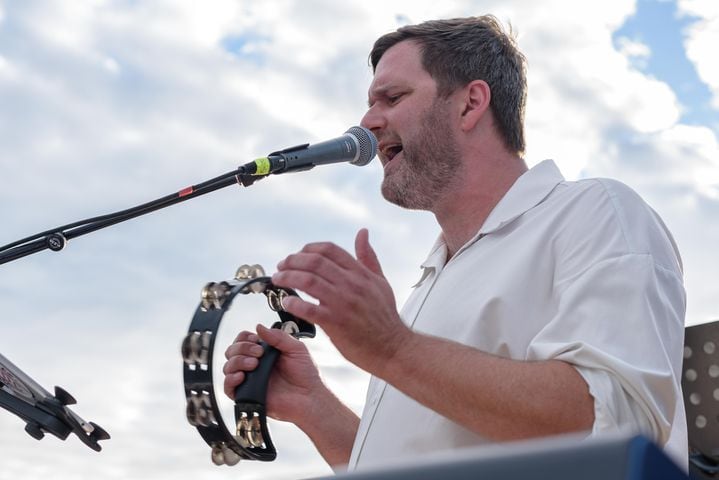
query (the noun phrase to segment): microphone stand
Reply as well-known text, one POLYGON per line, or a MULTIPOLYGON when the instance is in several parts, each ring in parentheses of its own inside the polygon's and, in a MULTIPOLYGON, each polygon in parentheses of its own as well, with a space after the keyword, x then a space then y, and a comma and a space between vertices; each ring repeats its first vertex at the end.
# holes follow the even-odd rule
MULTIPOLYGON (((0 406, 26 421, 25 431, 38 440, 43 438, 45 433, 50 433, 63 440, 72 432, 93 450, 100 451, 101 447, 97 442, 110 438, 109 434, 97 424, 85 421, 66 406, 76 403, 75 399, 61 387, 56 386, 53 394, 49 392, 5 357, 0 354, 0 406)), ((268 175, 259 173, 247 164, 235 170, 152 201, 124 210, 83 220, 41 232, 0 247, 0 265, 46 249, 58 252, 64 248, 68 240, 214 191, 236 183, 246 187, 268 175)))

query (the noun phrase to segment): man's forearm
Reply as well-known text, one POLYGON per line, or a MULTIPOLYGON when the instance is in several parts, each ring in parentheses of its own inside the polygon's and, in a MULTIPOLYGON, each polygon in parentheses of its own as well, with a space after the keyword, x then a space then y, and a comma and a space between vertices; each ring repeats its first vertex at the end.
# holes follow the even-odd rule
POLYGON ((452 341, 410 332, 393 358, 385 363, 382 372, 373 372, 418 402, 481 435, 494 440, 511 440, 591 429, 594 418, 593 399, 581 375, 570 365, 560 361, 527 362, 497 357, 452 341))

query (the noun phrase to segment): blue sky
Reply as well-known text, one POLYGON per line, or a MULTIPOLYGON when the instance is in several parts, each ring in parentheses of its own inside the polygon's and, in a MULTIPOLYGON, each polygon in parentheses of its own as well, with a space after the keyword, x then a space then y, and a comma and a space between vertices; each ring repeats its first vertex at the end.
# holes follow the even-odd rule
POLYGON ((685 29, 695 23, 701 21, 701 17, 686 13, 681 13, 676 3, 672 1, 650 0, 639 0, 636 5, 636 11, 613 35, 615 46, 621 48, 621 38, 628 38, 645 44, 651 52, 647 57, 632 57, 632 63, 635 68, 668 84, 675 93, 683 107, 681 121, 688 124, 710 126, 715 132, 719 132, 719 113, 711 105, 712 93, 707 85, 701 81, 694 65, 688 58, 683 44, 686 37, 685 29))
MULTIPOLYGON (((489 12, 511 24, 529 61, 529 95, 527 117, 528 165, 553 157, 568 179, 597 176, 614 178, 630 185, 648 201, 671 229, 683 255, 688 300, 687 325, 719 319, 719 285, 715 280, 719 259, 719 147, 718 136, 719 82, 714 46, 719 44, 719 2, 708 0, 583 2, 500 0, 441 2, 422 0, 352 1, 120 1, 0 0, 0 213, 0 245, 57 225, 133 206, 224 173, 279 148, 336 137, 363 117, 371 74, 365 58, 374 39, 404 23, 489 12)), ((100 454, 90 451, 75 439, 36 441, 25 434, 20 420, 0 410, 0 478, 68 478, 297 478, 330 473, 307 439, 293 427, 273 422, 271 431, 281 456, 272 464, 243 463, 230 469, 212 466, 205 443, 185 421, 179 348, 205 282, 229 278, 241 263, 261 263, 270 273, 278 261, 310 241, 329 240, 351 250, 356 230, 366 226, 400 305, 418 278, 421 264, 439 232, 430 214, 404 211, 385 203, 379 194, 381 169, 377 162, 362 168, 340 165, 265 180, 249 188, 229 188, 72 241, 62 253, 43 252, 0 267, 0 303, 3 313, 0 352, 49 388, 61 384, 78 399, 77 413, 107 429, 113 436, 100 454)), ((354 410, 362 410, 367 375, 344 362, 322 333, 308 343, 327 381, 354 410)), ((223 342, 228 343, 238 330, 269 319, 262 305, 237 304, 224 323, 223 342)))

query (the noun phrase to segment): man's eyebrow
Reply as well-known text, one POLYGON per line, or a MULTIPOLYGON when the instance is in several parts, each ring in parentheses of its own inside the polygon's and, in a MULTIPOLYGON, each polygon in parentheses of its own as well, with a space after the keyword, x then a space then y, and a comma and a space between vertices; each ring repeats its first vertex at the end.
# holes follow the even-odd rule
POLYGON ((368 97, 367 104, 370 108, 373 104, 373 99, 387 97, 388 90, 392 89, 393 85, 384 85, 371 89, 368 93, 368 97))

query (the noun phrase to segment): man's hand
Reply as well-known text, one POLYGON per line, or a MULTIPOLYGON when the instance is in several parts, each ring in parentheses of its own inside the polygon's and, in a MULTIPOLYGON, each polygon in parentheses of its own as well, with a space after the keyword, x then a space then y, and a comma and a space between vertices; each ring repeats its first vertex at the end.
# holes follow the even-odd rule
POLYGON ((318 370, 304 344, 287 333, 277 329, 270 329, 258 324, 257 334, 246 331, 240 333, 233 344, 226 350, 225 355, 227 359, 223 369, 225 375, 224 391, 234 401, 234 390, 245 380, 245 372, 253 371, 259 364, 264 349, 257 343, 261 340, 281 351, 269 381, 266 407, 268 415, 274 419, 296 423, 311 412, 312 401, 316 391, 326 389, 319 376, 318 370))
POLYGON ((369 243, 367 229, 358 231, 355 242, 356 258, 333 243, 314 243, 306 245, 300 252, 289 256, 278 264, 278 270, 271 279, 275 285, 298 289, 317 299, 320 304, 315 304, 296 297, 288 297, 284 302, 285 309, 296 316, 321 326, 339 351, 350 361, 367 371, 377 374, 382 367, 391 360, 398 348, 411 333, 400 319, 392 289, 384 276, 376 255, 369 243))
POLYGON ((352 446, 359 424, 359 418, 333 395, 321 380, 317 368, 304 344, 287 333, 278 329, 271 329, 258 325, 256 334, 245 331, 241 332, 226 352, 227 361, 223 369, 225 374, 224 391, 234 401, 234 390, 245 380, 245 373, 254 370, 258 365, 262 355, 262 347, 257 343, 261 340, 281 351, 275 364, 269 381, 266 404, 267 413, 271 418, 294 423, 308 435, 328 464, 335 468, 340 468, 348 463, 352 446))

